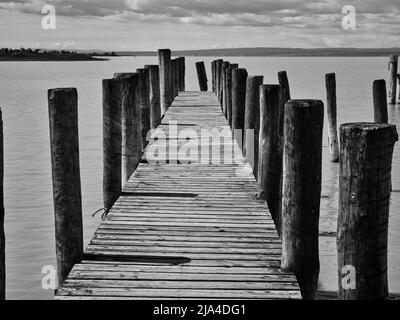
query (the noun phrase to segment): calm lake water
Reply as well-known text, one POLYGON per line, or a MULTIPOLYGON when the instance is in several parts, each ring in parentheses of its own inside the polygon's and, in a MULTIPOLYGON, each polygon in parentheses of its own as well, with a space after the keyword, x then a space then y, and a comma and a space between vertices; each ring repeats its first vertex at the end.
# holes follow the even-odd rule
MULTIPOLYGON (((42 289, 42 266, 55 264, 54 225, 52 194, 47 101, 47 89, 58 87, 77 87, 79 96, 79 121, 81 174, 83 199, 85 245, 100 222, 100 217, 92 218, 91 214, 102 206, 102 126, 101 79, 112 77, 113 73, 134 71, 145 64, 157 64, 156 57, 145 58, 121 57, 105 62, 0 62, 0 105, 3 111, 5 146, 5 195, 7 251, 7 299, 52 299, 53 291, 42 289)), ((338 108, 338 122, 373 121, 372 100, 372 80, 388 77, 387 58, 225 58, 246 67, 250 75, 264 75, 264 83, 276 83, 276 73, 281 70, 287 70, 293 98, 309 98, 325 100, 324 74, 330 72, 335 72, 337 76, 338 108)), ((336 232, 338 198, 338 164, 329 163, 325 125, 322 199, 320 227, 322 232, 336 232)), ((394 192, 392 196, 391 205, 389 247, 389 280, 391 292, 400 292, 400 193, 394 192)), ((320 246, 321 263, 320 286, 323 290, 337 290, 336 251, 335 237, 321 237, 320 246)), ((194 62, 205 60, 210 78, 210 62, 215 58, 186 58, 186 90, 199 90, 194 62)), ((393 190, 400 190, 400 147, 396 145, 393 163, 393 190)), ((400 105, 389 107, 389 120, 397 125, 400 121, 400 105)))

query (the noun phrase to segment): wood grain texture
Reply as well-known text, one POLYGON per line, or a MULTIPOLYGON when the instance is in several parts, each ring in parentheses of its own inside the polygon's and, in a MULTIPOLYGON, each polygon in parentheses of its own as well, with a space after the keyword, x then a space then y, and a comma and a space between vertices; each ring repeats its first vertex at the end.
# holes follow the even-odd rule
POLYGON ((382 79, 380 80, 375 80, 373 83, 373 93, 374 115, 374 122, 376 123, 387 124, 388 122, 388 111, 387 98, 386 81, 382 79))
POLYGON ((173 101, 172 94, 171 62, 171 51, 168 49, 161 49, 158 51, 159 55, 160 81, 160 90, 161 112, 162 117, 166 112, 173 101))
POLYGON ((328 140, 330 155, 330 162, 339 162, 339 144, 337 130, 337 108, 336 85, 336 76, 334 73, 330 73, 325 76, 327 103, 328 132, 328 140))
MULTIPOLYGON (((78 105, 77 90, 74 88, 66 88, 64 89, 52 89, 48 91, 48 99, 51 155, 53 188, 54 211, 55 221, 55 232, 58 282, 62 284, 75 263, 81 262, 83 251, 82 204, 79 155, 78 116, 78 105)), ((1 209, 0 214, 1 220, 5 218, 1 209)))
MULTIPOLYGON (((264 299, 300 299, 300 291, 293 273, 280 270, 281 244, 265 202, 257 198, 259 190, 251 169, 245 163, 237 144, 232 141, 232 135, 227 122, 223 116, 215 94, 206 92, 180 92, 166 114, 158 130, 165 133, 164 141, 176 141, 177 146, 183 146, 188 142, 183 132, 189 128, 199 134, 205 129, 217 129, 228 130, 226 142, 218 131, 206 139, 202 136, 192 137, 191 142, 199 145, 199 154, 189 163, 141 163, 124 188, 120 197, 94 235, 86 250, 83 261, 76 265, 70 274, 67 283, 58 290, 56 299, 241 299, 245 298, 264 299), (231 150, 234 161, 201 162, 208 149, 212 153, 212 148, 221 155, 231 150), (178 132, 169 131, 168 121, 178 121, 178 132)), ((172 147, 168 146, 162 149, 168 161, 179 153, 172 147)), ((145 153, 145 158, 151 158, 149 151, 157 141, 150 140, 145 153)))
POLYGON ((388 227, 391 186, 391 176, 392 158, 394 145, 398 138, 396 126, 385 124, 363 123, 354 123, 352 124, 343 124, 340 129, 341 154, 340 167, 339 211, 337 237, 339 290, 339 299, 347 300, 384 299, 388 298, 387 261, 388 227), (342 281, 347 272, 343 273, 342 269, 345 265, 355 267, 355 287, 350 289, 343 288, 342 281))
POLYGON ((294 272, 299 282, 303 299, 315 299, 318 285, 319 267, 319 221, 321 190, 322 158, 322 141, 324 106, 320 100, 290 100, 285 107, 284 135, 285 139, 284 146, 283 210, 282 237, 283 244, 282 261, 282 268, 294 272))
POLYGON ((389 103, 391 104, 395 104, 396 102, 397 83, 398 63, 398 55, 391 55, 389 63, 389 70, 390 74, 389 81, 389 103))
POLYGON ((161 111, 160 88, 160 74, 158 65, 146 65, 145 68, 149 70, 149 79, 150 87, 149 91, 150 107, 150 125, 151 129, 156 129, 160 125, 161 121, 161 111))

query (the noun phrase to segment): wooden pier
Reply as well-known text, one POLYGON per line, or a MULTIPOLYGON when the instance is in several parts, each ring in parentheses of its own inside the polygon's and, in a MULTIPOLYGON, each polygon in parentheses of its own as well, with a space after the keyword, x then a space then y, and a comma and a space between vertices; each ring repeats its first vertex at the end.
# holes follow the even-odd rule
MULTIPOLYGON (((212 160, 204 162, 204 151, 215 146, 209 139, 190 139, 199 146, 200 154, 188 163, 175 162, 177 152, 167 149, 167 161, 156 164, 146 152, 142 161, 123 189, 122 194, 111 209, 106 219, 97 230, 85 251, 83 260, 75 265, 56 294, 56 299, 301 299, 300 290, 294 274, 280 270, 282 245, 265 201, 257 199, 258 187, 252 171, 242 158, 242 152, 236 143, 232 141, 229 124, 221 112, 221 107, 214 93, 206 92, 180 92, 165 115, 157 131, 165 131, 166 141, 177 141, 178 146, 189 141, 168 129, 170 124, 176 122, 178 131, 189 129, 193 132, 214 128, 221 132, 229 133, 231 143, 220 143, 221 156, 228 147, 233 149, 233 160, 231 164, 222 162, 216 163, 212 160)), ((146 150, 150 150, 156 140, 149 143, 146 150)))

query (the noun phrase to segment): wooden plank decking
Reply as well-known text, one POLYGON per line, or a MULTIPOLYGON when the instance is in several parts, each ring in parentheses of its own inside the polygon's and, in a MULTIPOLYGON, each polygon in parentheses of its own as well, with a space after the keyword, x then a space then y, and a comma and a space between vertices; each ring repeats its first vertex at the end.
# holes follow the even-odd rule
MULTIPOLYGON (((225 141, 219 145, 204 138, 191 137, 191 142, 199 144, 199 157, 194 156, 190 163, 176 163, 177 151, 170 147, 158 149, 167 151, 168 163, 155 163, 149 151, 155 142, 150 142, 146 155, 148 161, 141 163, 125 187, 121 196, 112 209, 107 218, 99 227, 85 252, 85 259, 73 268, 68 278, 56 295, 57 299, 295 299, 301 298, 298 285, 294 276, 280 270, 281 243, 277 235, 266 204, 256 198, 257 185, 249 167, 242 160, 241 153, 235 143, 233 154, 235 161, 231 163, 220 163, 204 160, 208 151, 215 147, 223 151, 233 145, 225 141)), ((225 129, 225 136, 229 128, 214 94, 203 92, 183 92, 178 96, 165 116, 159 129, 166 133, 165 142, 177 141, 179 147, 189 142, 182 136, 177 140, 177 133, 169 130, 168 122, 177 122, 179 132, 185 129, 198 133, 207 128, 225 129)))

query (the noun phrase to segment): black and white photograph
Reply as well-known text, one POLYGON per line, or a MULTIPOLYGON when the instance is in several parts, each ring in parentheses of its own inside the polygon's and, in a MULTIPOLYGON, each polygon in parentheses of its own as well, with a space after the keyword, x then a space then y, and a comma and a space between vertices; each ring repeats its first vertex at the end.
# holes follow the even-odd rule
POLYGON ((0 0, 0 301, 51 301, 62 305, 67 300, 82 304, 89 300, 128 301, 146 309, 140 319, 256 319, 249 303, 303 300, 400 300, 400 154, 397 125, 400 121, 400 2, 396 0, 0 0))

